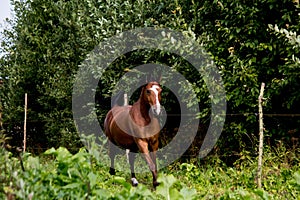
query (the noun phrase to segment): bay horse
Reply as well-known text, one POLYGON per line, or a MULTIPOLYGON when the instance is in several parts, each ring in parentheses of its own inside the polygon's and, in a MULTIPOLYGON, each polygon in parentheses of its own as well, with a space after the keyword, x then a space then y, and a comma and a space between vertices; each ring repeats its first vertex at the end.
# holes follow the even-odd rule
POLYGON ((135 175, 134 168, 135 152, 140 152, 145 160, 153 176, 153 186, 155 187, 159 185, 157 181, 157 174, 156 153, 158 149, 160 128, 159 120, 157 118, 161 113, 161 93, 162 89, 158 82, 150 82, 143 86, 141 92, 139 99, 132 105, 122 106, 115 105, 107 114, 104 123, 104 131, 109 140, 109 156, 111 160, 110 172, 111 176, 115 174, 114 163, 114 159, 116 155, 116 146, 120 147, 124 149, 129 149, 129 161, 131 173, 131 181, 133 186, 137 186, 138 182, 135 175))

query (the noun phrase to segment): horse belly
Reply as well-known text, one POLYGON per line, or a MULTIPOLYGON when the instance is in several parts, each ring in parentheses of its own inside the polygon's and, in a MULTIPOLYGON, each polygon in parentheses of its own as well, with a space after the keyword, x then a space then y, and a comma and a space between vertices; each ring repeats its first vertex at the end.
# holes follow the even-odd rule
POLYGON ((131 149, 135 147, 136 147, 136 145, 133 136, 125 132, 121 129, 119 127, 116 123, 115 121, 112 126, 113 127, 114 127, 112 131, 112 142, 121 147, 125 149, 131 149))
POLYGON ((108 114, 106 120, 106 124, 105 133, 111 142, 120 147, 125 149, 129 149, 133 151, 137 149, 137 145, 136 145, 133 137, 130 133, 130 127, 128 124, 129 111, 130 107, 114 107, 108 114))

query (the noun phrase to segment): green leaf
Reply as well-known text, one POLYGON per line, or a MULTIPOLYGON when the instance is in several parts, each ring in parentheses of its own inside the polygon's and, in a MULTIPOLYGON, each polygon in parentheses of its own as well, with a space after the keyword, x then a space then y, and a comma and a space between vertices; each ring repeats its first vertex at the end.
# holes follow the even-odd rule
POLYGON ((180 194, 182 195, 183 199, 191 199, 195 198, 197 192, 196 189, 192 189, 185 187, 180 190, 180 194))
POLYGON ((295 179, 297 184, 300 186, 300 172, 296 172, 294 173, 294 177, 295 179))
POLYGON ((261 197, 261 198, 265 200, 269 200, 270 199, 270 195, 268 194, 269 193, 261 189, 256 189, 258 190, 254 190, 254 194, 255 193, 261 197))
POLYGON ((72 154, 64 147, 59 147, 57 150, 57 160, 61 162, 65 162, 69 160, 68 159, 72 158, 72 154))
POLYGON ((68 189, 72 189, 81 188, 82 187, 82 183, 71 183, 69 184, 64 186, 61 188, 68 189))
POLYGON ((183 200, 184 199, 181 193, 175 188, 171 188, 169 192, 169 196, 170 198, 168 199, 173 200, 173 199, 176 200, 183 200))
POLYGON ((52 147, 52 148, 45 151, 44 154, 47 155, 57 155, 57 153, 56 149, 52 147))
POLYGON ((113 179, 112 179, 107 183, 110 184, 119 184, 123 186, 128 190, 130 190, 132 186, 131 185, 131 184, 126 181, 124 177, 114 176, 113 179))
MULTIPOLYGON (((161 176, 158 178, 158 182, 160 182, 160 184, 156 189, 157 194, 159 194, 166 198, 166 199, 170 199, 170 189, 177 181, 173 175, 168 175, 166 176, 161 176)), ((173 192, 174 194, 174 191, 173 192)))
POLYGON ((40 166, 40 161, 38 160, 41 160, 37 157, 34 157, 30 156, 27 158, 27 162, 26 163, 28 164, 27 168, 32 169, 41 167, 40 166))
POLYGON ((90 184, 91 188, 92 188, 96 185, 98 180, 97 175, 92 172, 91 171, 88 175, 88 177, 90 184))

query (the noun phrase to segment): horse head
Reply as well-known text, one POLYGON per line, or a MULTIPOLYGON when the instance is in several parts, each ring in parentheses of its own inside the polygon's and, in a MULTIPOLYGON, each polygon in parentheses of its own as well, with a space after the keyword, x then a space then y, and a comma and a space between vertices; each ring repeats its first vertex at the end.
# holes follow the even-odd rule
POLYGON ((146 102, 150 105, 151 111, 154 116, 158 116, 160 115, 162 110, 161 107, 160 100, 161 102, 161 93, 162 89, 158 82, 149 82, 144 88, 143 92, 142 94, 146 102))

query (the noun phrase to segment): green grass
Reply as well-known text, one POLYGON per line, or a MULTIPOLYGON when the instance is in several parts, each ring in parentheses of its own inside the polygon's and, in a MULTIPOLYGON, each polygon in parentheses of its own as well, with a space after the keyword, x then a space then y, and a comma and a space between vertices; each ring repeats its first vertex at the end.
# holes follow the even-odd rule
MULTIPOLYGON (((258 189, 255 182, 257 165, 257 159, 244 153, 240 160, 236 161, 232 167, 227 166, 216 156, 207 157, 205 162, 195 160, 188 163, 184 163, 176 162, 163 169, 160 170, 159 177, 161 184, 156 190, 153 189, 150 172, 136 174, 140 184, 137 188, 131 187, 129 173, 119 171, 115 176, 111 176, 108 172, 107 163, 109 159, 105 150, 99 148, 95 143, 91 142, 89 152, 85 149, 81 149, 77 154, 71 154, 66 148, 52 149, 47 151, 39 157, 32 156, 28 154, 23 155, 24 166, 27 171, 23 172, 20 167, 19 160, 3 149, 0 150, 0 159, 1 163, 0 172, 0 199, 4 199, 11 195, 18 199, 173 199, 270 199, 300 199, 300 170, 299 149, 289 151, 282 146, 275 149, 265 148, 264 156, 262 188, 258 189)), ((120 168, 129 168, 125 158, 121 156, 118 160, 120 168)), ((142 165, 144 161, 136 161, 142 163, 136 163, 142 165)))

